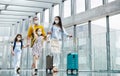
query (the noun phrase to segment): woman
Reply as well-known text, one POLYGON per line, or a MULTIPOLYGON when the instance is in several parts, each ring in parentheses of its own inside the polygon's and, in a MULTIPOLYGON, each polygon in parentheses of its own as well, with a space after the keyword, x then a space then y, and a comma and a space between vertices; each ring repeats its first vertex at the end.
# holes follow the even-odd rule
POLYGON ((50 41, 51 39, 51 51, 53 55, 53 70, 54 72, 58 72, 58 67, 60 63, 60 53, 62 42, 62 36, 71 37, 73 36, 69 35, 68 34, 62 26, 62 22, 60 17, 58 16, 56 16, 52 26, 51 26, 49 31, 48 34, 50 34, 51 38, 50 41))
POLYGON ((12 51, 11 52, 14 57, 14 68, 15 70, 19 75, 20 71, 20 63, 21 57, 22 49, 28 46, 29 45, 23 46, 22 35, 21 34, 17 34, 17 35, 14 40, 12 47, 12 51))

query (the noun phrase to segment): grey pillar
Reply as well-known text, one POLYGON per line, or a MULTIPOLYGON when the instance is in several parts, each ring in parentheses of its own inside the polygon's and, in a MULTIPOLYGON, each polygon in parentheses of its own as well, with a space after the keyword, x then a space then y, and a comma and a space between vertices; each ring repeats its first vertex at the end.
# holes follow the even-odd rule
POLYGON ((85 10, 89 10, 91 7, 91 0, 85 0, 85 10))
POLYGON ((75 52, 79 52, 77 50, 77 37, 76 32, 77 34, 76 29, 76 25, 74 25, 74 30, 73 28, 74 32, 74 41, 73 39, 74 50, 75 52))
POLYGON ((108 0, 103 0, 103 5, 107 4, 108 2, 108 0))
POLYGON ((110 52, 110 33, 109 20, 109 16, 106 16, 106 23, 107 27, 106 38, 106 44, 107 48, 106 46, 107 52, 107 71, 110 71, 111 69, 111 65, 110 52))
POLYGON ((91 72, 92 70, 92 41, 91 34, 92 36, 91 31, 91 21, 89 21, 88 24, 88 46, 89 58, 89 66, 91 72))

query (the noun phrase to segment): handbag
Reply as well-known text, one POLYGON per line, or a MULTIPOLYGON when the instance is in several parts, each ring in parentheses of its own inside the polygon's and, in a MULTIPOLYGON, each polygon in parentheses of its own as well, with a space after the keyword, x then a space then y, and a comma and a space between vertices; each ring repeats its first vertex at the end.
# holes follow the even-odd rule
POLYGON ((50 42, 51 52, 54 53, 60 53, 60 48, 61 50, 60 45, 61 47, 59 40, 55 39, 51 39, 50 42))

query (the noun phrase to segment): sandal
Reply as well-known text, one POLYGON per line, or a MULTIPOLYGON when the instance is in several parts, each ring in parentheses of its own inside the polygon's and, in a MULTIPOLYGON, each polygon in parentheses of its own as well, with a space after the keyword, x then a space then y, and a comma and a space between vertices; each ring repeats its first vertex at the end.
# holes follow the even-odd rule
POLYGON ((58 72, 58 70, 55 66, 53 69, 53 72, 58 72))

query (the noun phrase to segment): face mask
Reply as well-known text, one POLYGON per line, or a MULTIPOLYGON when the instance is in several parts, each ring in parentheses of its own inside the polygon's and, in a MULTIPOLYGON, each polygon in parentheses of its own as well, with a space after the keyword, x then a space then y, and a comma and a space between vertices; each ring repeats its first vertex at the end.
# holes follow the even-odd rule
POLYGON ((38 21, 34 21, 34 24, 38 24, 38 21))
POLYGON ((55 23, 58 24, 60 22, 57 20, 55 20, 55 23))
POLYGON ((37 33, 39 36, 43 33, 39 31, 37 33))
POLYGON ((21 38, 17 38, 19 42, 21 39, 21 38))

